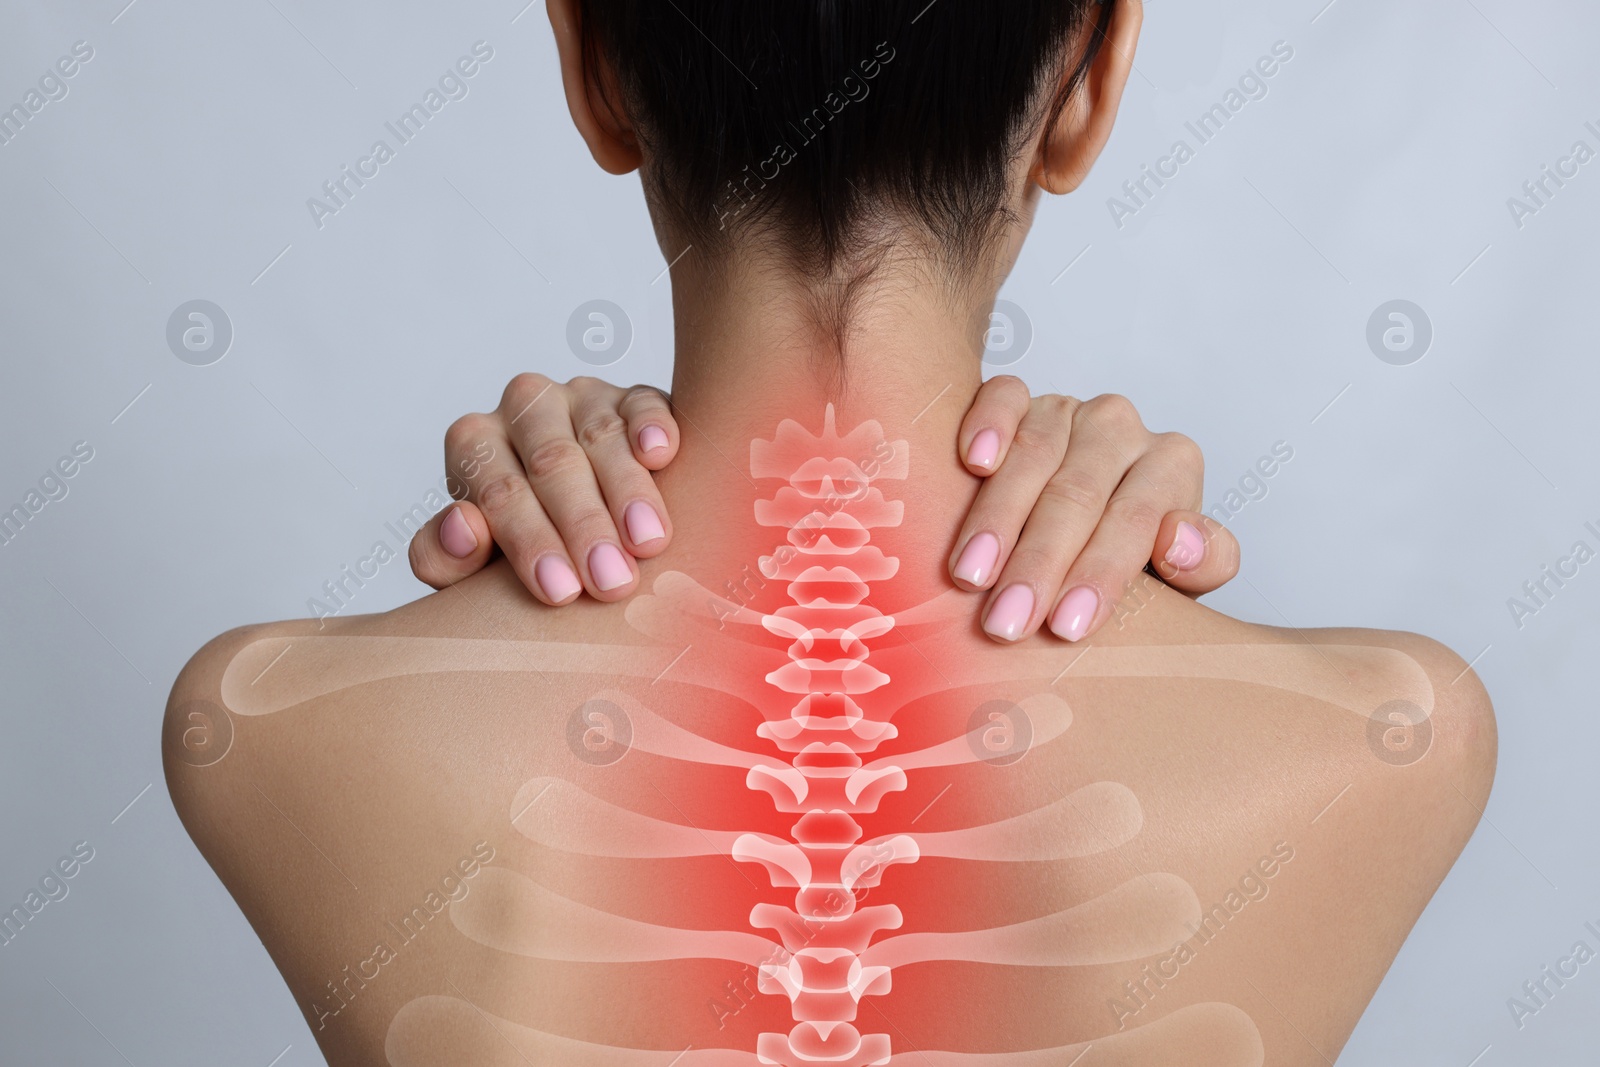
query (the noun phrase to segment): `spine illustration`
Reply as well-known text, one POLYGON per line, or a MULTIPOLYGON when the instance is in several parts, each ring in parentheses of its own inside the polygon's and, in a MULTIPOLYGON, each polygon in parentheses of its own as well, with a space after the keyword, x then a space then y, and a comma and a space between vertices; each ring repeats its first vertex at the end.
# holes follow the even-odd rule
POLYGON ((901 927, 901 911, 894 903, 861 906, 860 893, 876 886, 887 864, 916 862, 919 850, 911 836, 893 835, 865 845, 857 815, 873 812, 884 795, 907 788, 905 772, 890 763, 864 767, 864 757, 897 733, 875 700, 893 680, 871 664, 871 646, 894 628, 894 620, 870 604, 872 584, 893 577, 899 562, 870 543, 873 529, 900 525, 904 506, 886 499, 875 483, 907 476, 906 451, 885 441, 876 423, 866 423, 840 437, 830 405, 820 437, 787 420, 772 440, 752 444, 752 475, 785 481, 773 497, 756 502, 757 522, 786 531, 786 542, 760 561, 764 576, 784 584, 789 603, 761 617, 765 630, 789 641, 788 661, 765 677, 774 694, 757 732, 784 760, 750 768, 747 788, 765 794, 778 812, 795 814, 788 843, 751 833, 734 843, 734 859, 763 864, 775 888, 794 890, 793 905, 759 903, 749 916, 753 928, 774 931, 783 949, 759 967, 758 990, 789 998, 795 1025, 788 1033, 761 1033, 756 1051, 760 1062, 795 1067, 812 1064, 854 1067, 887 1063, 891 1052, 889 1034, 860 1032, 855 1024, 861 998, 890 992, 891 968, 864 963, 863 955, 876 934, 901 927))

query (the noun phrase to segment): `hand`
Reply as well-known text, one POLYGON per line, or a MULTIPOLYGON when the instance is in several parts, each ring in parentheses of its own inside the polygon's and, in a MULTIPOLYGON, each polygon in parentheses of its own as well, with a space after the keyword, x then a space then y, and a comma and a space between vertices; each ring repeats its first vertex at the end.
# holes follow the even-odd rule
POLYGON ((465 415, 450 426, 445 439, 446 469, 468 485, 466 498, 436 515, 410 542, 410 563, 417 578, 439 589, 483 569, 498 544, 527 588, 548 605, 568 604, 584 591, 600 601, 616 601, 634 592, 639 577, 634 560, 656 555, 670 543, 671 523, 650 473, 666 466, 676 454, 680 438, 664 394, 650 387, 619 388, 593 378, 579 377, 564 385, 527 372, 512 379, 494 413, 465 415))
MULTIPOLYGON (((1236 574, 1240 549, 1229 531, 1194 510, 1201 498, 1203 463, 1195 443, 1179 434, 1152 434, 1125 398, 1105 395, 1086 402, 1059 396, 1031 398, 1021 380, 1006 375, 984 383, 962 423, 957 448, 970 472, 986 478, 948 563, 955 584, 970 590, 996 589, 984 606, 985 630, 1001 641, 1032 634, 1049 617, 1053 632, 1080 641, 1112 618, 1128 584, 1154 580, 1142 571, 1147 559, 1169 585, 1194 597, 1217 588, 1236 574)), ((660 470, 676 455, 679 434, 664 395, 646 386, 625 390, 588 377, 560 385, 533 373, 513 378, 494 414, 463 416, 446 433, 446 465, 468 484, 467 498, 436 515, 411 543, 411 565, 418 578, 439 589, 486 566, 498 541, 524 583, 546 604, 567 604, 583 590, 604 601, 629 596, 638 582, 633 560, 658 555, 671 540, 670 521, 648 472, 660 470)))
POLYGON ((964 589, 993 590, 983 609, 983 629, 996 640, 1018 641, 1046 622, 1058 637, 1081 641, 1115 616, 1131 585, 1155 581, 1142 571, 1148 560, 1166 584, 1194 597, 1213 590, 1237 574, 1240 547, 1228 530, 1197 512, 1203 488, 1203 457, 1193 441, 1177 433, 1155 434, 1145 428, 1131 402, 1118 395, 1105 395, 1086 401, 1060 396, 1031 397, 1022 380, 1005 375, 986 382, 966 415, 958 437, 958 448, 970 472, 986 477, 948 561, 953 579, 964 589))

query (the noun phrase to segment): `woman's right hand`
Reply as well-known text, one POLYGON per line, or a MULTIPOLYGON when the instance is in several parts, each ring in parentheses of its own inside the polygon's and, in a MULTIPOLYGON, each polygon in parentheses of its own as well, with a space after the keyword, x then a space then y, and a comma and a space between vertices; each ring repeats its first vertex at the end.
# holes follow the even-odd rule
POLYGON ((680 437, 664 394, 648 386, 621 388, 584 376, 562 385, 532 372, 511 379, 495 412, 464 415, 445 434, 446 470, 468 487, 464 498, 435 515, 410 543, 410 562, 416 577, 437 589, 451 585, 484 568, 498 545, 524 584, 538 599, 552 606, 569 603, 585 591, 602 602, 622 599, 633 591, 639 575, 634 560, 658 555, 671 540, 671 523, 652 476, 676 456, 680 437))
MULTIPOLYGON (((998 641, 1017 641, 1044 625, 1068 640, 1082 640, 1108 622, 1129 583, 1140 580, 1147 560, 1169 586, 1196 597, 1229 581, 1237 571, 1239 546, 1227 529, 1198 513, 1204 473, 1199 449, 1183 435, 1150 433, 1125 397, 1031 397, 1021 380, 1004 375, 984 382, 965 417, 955 446, 968 471, 985 479, 949 558, 950 577, 961 588, 990 591, 982 611, 985 631, 998 641)), ((410 559, 416 577, 438 589, 461 580, 487 565, 497 544, 535 597, 550 605, 568 604, 584 591, 605 602, 632 594, 639 576, 633 560, 657 555, 671 542, 671 522, 651 476, 675 457, 680 437, 665 395, 651 387, 620 388, 589 377, 559 385, 537 374, 521 374, 508 385, 496 412, 463 416, 446 432, 446 468, 468 486, 465 498, 440 512, 411 542, 410 559)))

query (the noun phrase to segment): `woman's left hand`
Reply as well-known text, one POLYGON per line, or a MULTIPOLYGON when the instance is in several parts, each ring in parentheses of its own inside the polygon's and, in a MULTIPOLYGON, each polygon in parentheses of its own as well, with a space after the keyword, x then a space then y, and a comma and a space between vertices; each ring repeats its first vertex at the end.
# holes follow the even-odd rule
POLYGON ((971 472, 986 477, 949 558, 951 575, 964 589, 991 590, 982 615, 984 632, 1001 641, 1021 640, 1044 624, 1065 640, 1080 641, 1110 620, 1148 561, 1165 583, 1193 597, 1214 590, 1238 573, 1239 545, 1226 528, 1199 513, 1205 468, 1200 448, 1184 434, 1150 432, 1129 399, 1112 393, 1084 401, 1057 395, 1033 397, 1020 379, 1004 375, 986 381, 962 423, 958 451, 971 472))

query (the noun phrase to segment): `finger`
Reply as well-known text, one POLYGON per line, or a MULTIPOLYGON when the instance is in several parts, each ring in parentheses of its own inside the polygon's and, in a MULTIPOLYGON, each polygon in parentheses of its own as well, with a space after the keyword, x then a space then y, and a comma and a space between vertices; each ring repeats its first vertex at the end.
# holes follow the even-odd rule
POLYGON ((487 522, 478 508, 472 502, 456 502, 434 516, 412 539, 408 547, 408 556, 413 575, 436 590, 452 585, 482 569, 492 557, 494 544, 487 522))
MULTIPOLYGON (((1014 548, 997 579, 983 628, 992 636, 1004 640, 1017 640, 1034 632, 1054 604, 1064 576, 1093 533, 1130 464, 1127 455, 1137 446, 1131 423, 1090 429, 1074 416, 1063 461, 1038 492, 1014 548)), ((1159 521, 1159 513, 1150 523, 1139 566, 1148 556, 1159 521)), ((1028 431, 1027 419, 1018 433, 1019 442, 1028 431)))
POLYGON ((972 590, 990 588, 1046 486, 1059 470, 1067 453, 1072 420, 1065 406, 1046 401, 1030 412, 1010 437, 1005 463, 980 486, 948 561, 951 576, 958 586, 972 590))
MULTIPOLYGON (((1168 455, 1153 455, 1136 463, 1113 495, 1087 544, 1072 562, 1061 583, 1062 593, 1047 622, 1052 632, 1069 641, 1081 641, 1115 618, 1119 624, 1147 603, 1153 590, 1162 580, 1144 569, 1151 560, 1170 502, 1187 494, 1190 485, 1187 472, 1168 455)), ((1198 529, 1194 538, 1178 537, 1179 557, 1199 562, 1198 529)), ((1159 569, 1162 576, 1177 572, 1177 567, 1163 560, 1159 569)), ((1182 533, 1174 520, 1174 535, 1182 533)))
POLYGON ((614 526, 623 536, 623 547, 637 558, 648 558, 661 552, 671 540, 665 507, 650 471, 642 466, 630 440, 633 436, 630 424, 608 396, 580 393, 575 397, 571 420, 577 441, 584 451, 614 526))
POLYGON ((1016 430, 1029 411, 1031 398, 1027 386, 1016 376, 1000 375, 985 381, 978 391, 964 418, 958 434, 958 452, 969 471, 979 476, 989 476, 1001 467, 1016 430))
POLYGON ((1207 516, 1194 511, 1178 510, 1167 513, 1155 542, 1151 562, 1166 584, 1194 598, 1217 589, 1237 575, 1240 561, 1240 545, 1228 529, 1207 516))
POLYGON ((646 386, 635 386, 625 392, 616 411, 627 421, 627 437, 638 463, 652 471, 663 469, 675 458, 679 444, 678 428, 672 416, 668 400, 660 390, 646 386))
POLYGON ((509 439, 504 435, 499 415, 471 415, 457 421, 447 433, 447 454, 472 453, 479 457, 468 485, 468 500, 476 505, 486 525, 485 540, 499 547, 524 585, 538 598, 551 606, 568 603, 584 590, 558 532, 535 497, 526 472, 509 439))
MULTIPOLYGON (((585 589, 598 600, 614 601, 629 595, 637 584, 637 570, 607 507, 588 454, 576 438, 570 410, 563 413, 559 407, 510 424, 510 440, 523 466, 522 481, 555 528, 568 556, 576 563, 585 589)), ((612 411, 609 417, 612 430, 620 434, 624 421, 612 411)))

